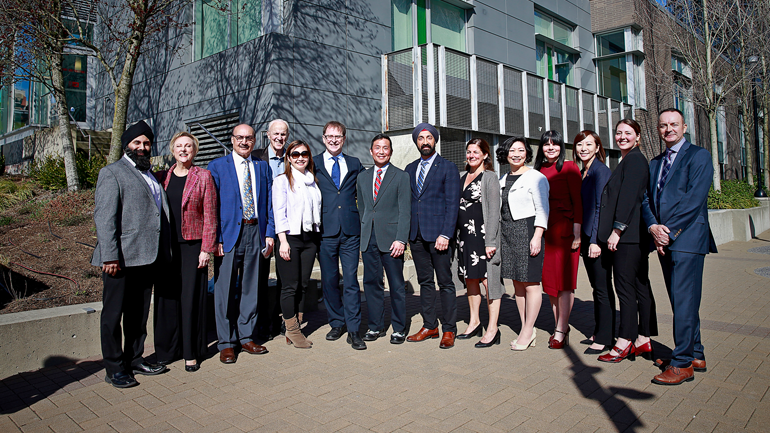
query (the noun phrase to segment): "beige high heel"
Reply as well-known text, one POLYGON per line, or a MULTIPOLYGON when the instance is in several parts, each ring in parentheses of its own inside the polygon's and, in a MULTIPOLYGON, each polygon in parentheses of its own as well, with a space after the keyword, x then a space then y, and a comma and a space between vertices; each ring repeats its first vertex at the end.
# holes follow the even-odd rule
POLYGON ((536 345, 536 327, 533 331, 532 336, 530 340, 526 345, 522 344, 518 344, 518 339, 513 341, 511 350, 516 351, 523 351, 529 348, 530 347, 535 347, 536 345))
POLYGON ((286 336, 287 344, 293 344, 295 348, 307 349, 311 348, 313 343, 304 336, 301 331, 299 322, 296 315, 289 319, 284 319, 286 330, 286 336))

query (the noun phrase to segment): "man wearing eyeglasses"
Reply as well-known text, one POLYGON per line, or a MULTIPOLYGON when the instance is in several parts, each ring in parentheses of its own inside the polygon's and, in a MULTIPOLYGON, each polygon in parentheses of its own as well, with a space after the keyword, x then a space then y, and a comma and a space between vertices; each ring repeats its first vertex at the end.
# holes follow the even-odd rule
POLYGON ((346 128, 341 122, 331 121, 323 127, 323 140, 326 150, 314 158, 315 171, 317 182, 322 194, 321 239, 319 259, 324 300, 331 329, 325 338, 330 341, 338 340, 344 333, 346 328, 348 332, 347 342, 356 350, 365 350, 367 346, 359 334, 361 315, 360 289, 357 277, 360 242, 360 223, 356 200, 356 184, 358 175, 362 170, 362 165, 357 158, 343 154, 342 150, 346 137, 346 128), (343 290, 339 290, 339 265, 341 261, 343 280, 343 290))
POLYGON ((251 155, 255 142, 254 129, 242 123, 234 128, 231 139, 234 152, 210 162, 208 167, 214 179, 219 197, 219 223, 217 231, 217 248, 215 264, 215 314, 220 361, 227 364, 236 362, 236 349, 255 355, 267 353, 267 348, 253 343, 252 336, 255 330, 257 315, 259 273, 269 271, 260 267, 260 254, 267 258, 271 253, 275 234, 271 199, 272 177, 270 168, 267 162, 252 159, 251 155))

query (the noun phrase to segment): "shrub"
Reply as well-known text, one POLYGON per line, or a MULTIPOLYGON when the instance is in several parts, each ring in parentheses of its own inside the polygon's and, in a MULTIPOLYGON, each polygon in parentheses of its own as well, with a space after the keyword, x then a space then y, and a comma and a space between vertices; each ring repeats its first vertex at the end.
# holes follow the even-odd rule
POLYGON ((721 182, 721 191, 717 193, 712 186, 709 192, 708 199, 708 209, 744 209, 759 206, 759 202, 753 196, 756 187, 750 186, 747 182, 740 180, 727 180, 721 182))
POLYGON ((63 193, 54 198, 46 204, 41 213, 44 219, 62 225, 77 225, 90 219, 89 216, 93 212, 94 204, 94 189, 81 191, 63 193))
MULTIPOLYGON (((62 190, 67 188, 67 183, 64 160, 63 157, 54 157, 49 155, 43 159, 35 162, 30 171, 30 175, 42 188, 50 190, 62 190)), ((98 176, 99 170, 105 166, 107 161, 97 155, 89 159, 85 154, 76 153, 76 167, 80 189, 86 189, 95 187, 98 176)))
POLYGON ((29 184, 25 182, 18 183, 8 179, 0 180, 0 210, 3 210, 13 206, 19 203, 30 199, 34 194, 29 184))

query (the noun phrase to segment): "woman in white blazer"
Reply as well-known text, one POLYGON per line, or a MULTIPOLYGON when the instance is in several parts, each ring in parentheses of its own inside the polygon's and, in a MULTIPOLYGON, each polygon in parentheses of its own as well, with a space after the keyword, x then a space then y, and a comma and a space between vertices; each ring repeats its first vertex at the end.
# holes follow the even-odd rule
POLYGON ((501 195, 501 220, 500 233, 501 277, 513 280, 517 305, 522 325, 518 338, 511 343, 511 350, 522 351, 536 344, 536 332, 534 325, 542 302, 542 290, 540 285, 542 274, 544 241, 543 234, 547 227, 549 208, 548 200, 549 184, 545 176, 525 165, 533 159, 533 152, 524 137, 512 137, 505 141, 497 150, 497 159, 500 164, 509 164, 511 171, 500 179, 501 195))

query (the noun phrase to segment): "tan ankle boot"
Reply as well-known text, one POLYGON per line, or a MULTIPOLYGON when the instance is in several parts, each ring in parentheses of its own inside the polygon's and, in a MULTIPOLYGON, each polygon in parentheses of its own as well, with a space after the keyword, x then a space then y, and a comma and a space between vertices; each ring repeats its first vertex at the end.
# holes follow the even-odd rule
POLYGON ((303 319, 303 314, 305 313, 300 312, 296 314, 298 315, 297 316, 298 322, 300 326, 300 328, 302 327, 303 319))
POLYGON ((289 319, 284 319, 286 331, 287 344, 293 344, 295 348, 312 348, 312 341, 306 339, 304 335, 302 334, 299 323, 296 316, 289 319))

